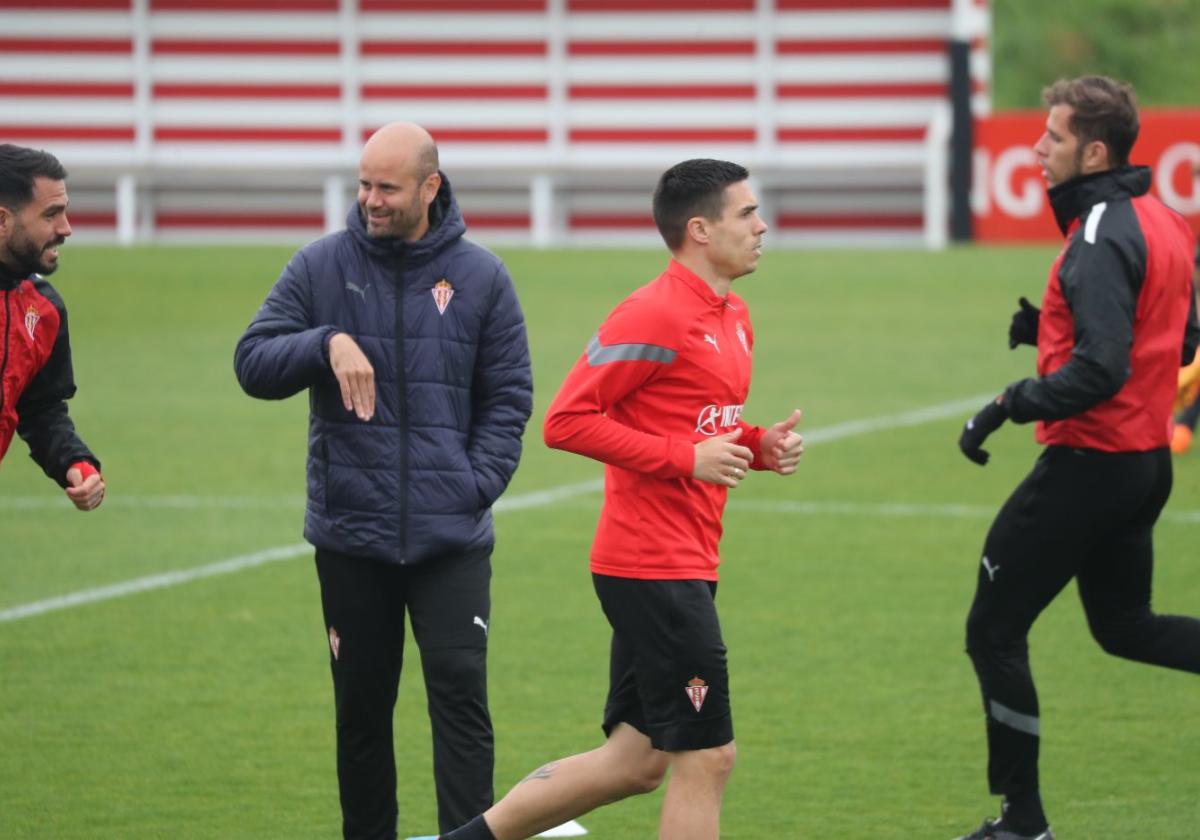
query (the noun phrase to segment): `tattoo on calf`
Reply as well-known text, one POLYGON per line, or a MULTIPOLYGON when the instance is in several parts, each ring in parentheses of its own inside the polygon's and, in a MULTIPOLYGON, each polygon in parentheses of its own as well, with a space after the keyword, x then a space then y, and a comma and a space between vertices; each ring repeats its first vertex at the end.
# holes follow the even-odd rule
POLYGON ((553 774, 557 766, 557 762, 551 762, 535 770, 526 776, 521 783, 532 780, 545 780, 550 778, 553 774))

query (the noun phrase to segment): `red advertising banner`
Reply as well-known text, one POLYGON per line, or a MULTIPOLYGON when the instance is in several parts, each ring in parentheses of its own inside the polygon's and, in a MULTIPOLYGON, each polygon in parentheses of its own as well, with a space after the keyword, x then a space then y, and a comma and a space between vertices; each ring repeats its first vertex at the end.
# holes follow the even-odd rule
MULTIPOLYGON (((1046 186, 1033 147, 1045 129, 1045 111, 1008 112, 977 120, 975 126, 971 203, 975 241, 988 242, 1055 240, 1061 237, 1046 200, 1046 186)), ((1188 218, 1193 230, 1200 234, 1200 177, 1196 170, 1200 165, 1200 109, 1152 109, 1142 109, 1140 134, 1131 156, 1132 163, 1152 166, 1154 172, 1152 192, 1188 218)))

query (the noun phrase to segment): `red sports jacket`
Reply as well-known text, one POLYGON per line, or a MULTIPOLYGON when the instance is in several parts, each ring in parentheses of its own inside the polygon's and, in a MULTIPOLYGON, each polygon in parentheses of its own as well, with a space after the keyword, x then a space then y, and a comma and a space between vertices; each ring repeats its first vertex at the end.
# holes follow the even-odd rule
POLYGON ((0 277, 0 434, 0 461, 5 456, 15 431, 29 444, 31 456, 51 479, 65 487, 67 468, 78 462, 87 460, 99 469, 99 462, 78 437, 67 411, 66 401, 75 393, 65 307, 60 296, 44 278, 33 274, 30 278, 13 281, 0 277))
POLYGON ((1022 380, 1008 387, 1005 400, 1012 418, 1018 422, 1038 420, 1037 440, 1042 443, 1114 452, 1143 451, 1165 447, 1169 440, 1172 408, 1180 363, 1191 359, 1197 340, 1192 281, 1194 242, 1184 219, 1147 193, 1152 175, 1147 167, 1124 167, 1074 179, 1050 189, 1051 204, 1067 242, 1051 269, 1039 321, 1037 378, 1022 380))
POLYGON ((673 259, 663 274, 625 299, 607 318, 569 374, 547 412, 543 436, 548 446, 584 455, 606 463, 605 498, 591 554, 591 570, 596 573, 626 578, 716 580, 727 488, 692 479, 695 442, 742 428, 740 443, 757 455, 764 429, 744 423, 740 415, 750 387, 753 335, 747 305, 733 292, 721 298, 699 277, 673 259))

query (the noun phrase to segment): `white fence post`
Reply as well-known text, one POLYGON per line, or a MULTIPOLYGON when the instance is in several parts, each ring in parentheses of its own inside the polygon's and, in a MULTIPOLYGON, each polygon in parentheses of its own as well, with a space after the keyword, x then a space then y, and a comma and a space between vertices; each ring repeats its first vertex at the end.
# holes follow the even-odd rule
POLYGON ((344 179, 338 175, 329 175, 324 182, 324 220, 326 233, 333 233, 343 228, 348 206, 344 179))
POLYGON ((135 243, 138 231, 137 222, 137 177, 131 173, 125 173, 118 176, 116 183, 116 227, 118 245, 129 246, 135 243))
POLYGON ((363 127, 360 91, 361 80, 360 61, 360 41, 358 29, 359 21, 357 0, 341 0, 339 11, 339 26, 341 87, 340 96, 342 111, 342 151, 346 160, 355 160, 363 144, 363 127))
POLYGON ((949 167, 948 145, 951 132, 952 118, 949 106, 943 102, 935 110, 925 134, 923 209, 924 237, 925 246, 930 250, 939 250, 946 247, 949 204, 949 167))
POLYGON ((534 248, 545 249, 556 244, 556 229, 557 225, 553 178, 548 174, 542 173, 532 175, 530 182, 530 214, 531 240, 534 248))
POLYGON ((570 229, 563 209, 555 200, 555 177, 551 173, 566 161, 568 146, 568 69, 567 46, 569 38, 567 0, 547 0, 547 85, 549 161, 544 162, 542 170, 530 177, 530 236, 534 248, 546 248, 560 244, 559 239, 570 229))

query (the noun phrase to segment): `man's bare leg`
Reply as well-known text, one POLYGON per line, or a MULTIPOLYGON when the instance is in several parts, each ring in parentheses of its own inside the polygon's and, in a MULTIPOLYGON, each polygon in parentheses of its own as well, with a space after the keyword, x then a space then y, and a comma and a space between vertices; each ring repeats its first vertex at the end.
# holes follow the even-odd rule
POLYGON ((719 817, 724 788, 733 768, 736 750, 734 742, 721 747, 670 753, 671 776, 664 799, 660 825, 660 840, 716 840, 719 836, 719 817))
POLYGON ((584 814, 598 807, 633 795, 652 791, 660 785, 670 760, 668 754, 653 748, 648 737, 625 723, 617 725, 604 745, 591 751, 548 763, 530 774, 483 815, 496 840, 522 840, 584 814))

